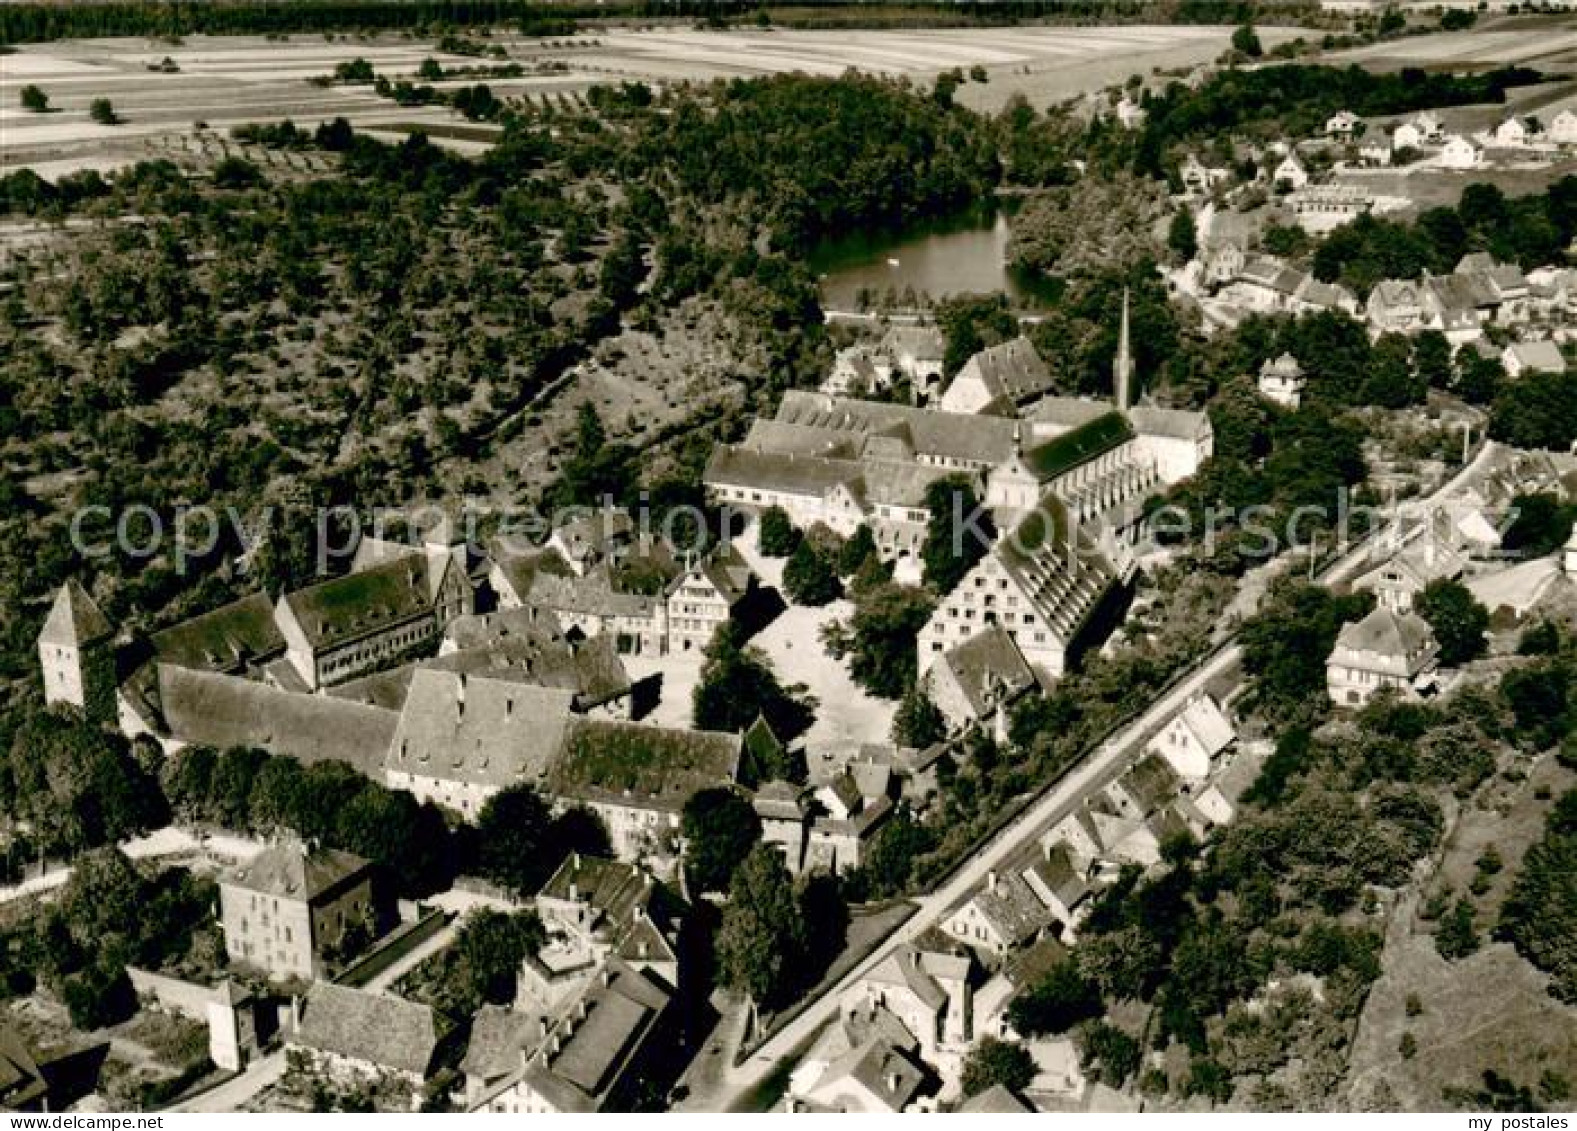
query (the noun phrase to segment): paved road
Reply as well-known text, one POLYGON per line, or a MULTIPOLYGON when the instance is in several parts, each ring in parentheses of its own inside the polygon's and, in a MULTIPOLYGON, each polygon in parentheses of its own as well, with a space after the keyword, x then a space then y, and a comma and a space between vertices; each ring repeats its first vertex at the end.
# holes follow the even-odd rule
POLYGON ((211 1089, 168 1109, 173 1112, 194 1113, 227 1113, 237 1111, 265 1088, 276 1082, 282 1077, 285 1067, 285 1054, 281 1049, 255 1061, 240 1074, 211 1089))
MULTIPOLYGON (((901 928, 745 1061, 725 1074, 715 1093, 714 1110, 727 1111, 837 1014, 842 993, 905 942, 909 942, 937 922, 997 868, 1061 820, 1091 794, 1119 775, 1142 749, 1144 742, 1192 697, 1241 660, 1240 646, 1233 642, 1215 654, 1082 761, 1037 802, 988 841, 953 877, 935 892, 918 900, 919 909, 901 928)), ((1487 442, 1470 462, 1436 492, 1397 507, 1397 517, 1410 518, 1460 488, 1490 457, 1495 446, 1487 442)), ((1321 572, 1321 583, 1346 580, 1370 560, 1367 543, 1355 546, 1321 572)))

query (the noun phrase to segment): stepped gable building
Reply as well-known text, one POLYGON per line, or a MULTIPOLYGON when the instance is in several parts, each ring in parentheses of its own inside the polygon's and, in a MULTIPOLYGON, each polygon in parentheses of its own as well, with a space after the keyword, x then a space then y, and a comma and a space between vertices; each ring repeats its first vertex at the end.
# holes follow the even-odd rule
POLYGON ((1117 600, 1135 571, 1131 542, 1138 528, 1144 498, 1164 484, 1194 473, 1213 450, 1213 435, 1206 414, 1128 405, 1135 382, 1126 295, 1114 369, 1115 404, 1090 417, 1083 401, 1041 409, 1060 432, 998 468, 989 481, 987 499, 1004 528, 1016 523, 941 602, 919 635, 918 671, 924 676, 937 659, 984 630, 1002 628, 1042 679, 1059 677, 1099 635, 1103 608, 1117 600), (1061 422, 1083 420, 1069 428, 1061 422))

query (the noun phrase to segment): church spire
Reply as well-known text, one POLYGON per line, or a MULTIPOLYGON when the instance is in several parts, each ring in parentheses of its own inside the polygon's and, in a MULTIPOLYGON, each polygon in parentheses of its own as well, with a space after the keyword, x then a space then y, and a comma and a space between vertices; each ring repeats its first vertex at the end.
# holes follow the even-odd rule
POLYGON ((1116 408, 1120 411, 1126 411, 1130 406, 1133 365, 1130 344, 1129 290, 1125 287, 1124 291, 1119 339, 1113 370, 1116 408))

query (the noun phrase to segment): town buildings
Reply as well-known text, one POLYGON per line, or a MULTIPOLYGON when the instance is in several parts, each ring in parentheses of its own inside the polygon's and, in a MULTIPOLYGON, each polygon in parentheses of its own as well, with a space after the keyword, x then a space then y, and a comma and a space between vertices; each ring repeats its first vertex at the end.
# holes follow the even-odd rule
POLYGON ((441 1048, 453 1037, 453 1027, 430 1006, 387 995, 318 980, 312 984, 300 1006, 299 1021, 287 1042, 287 1052, 305 1062, 309 1070, 344 1088, 382 1080, 398 1080, 411 1090, 413 1109, 422 1084, 436 1069, 441 1048))

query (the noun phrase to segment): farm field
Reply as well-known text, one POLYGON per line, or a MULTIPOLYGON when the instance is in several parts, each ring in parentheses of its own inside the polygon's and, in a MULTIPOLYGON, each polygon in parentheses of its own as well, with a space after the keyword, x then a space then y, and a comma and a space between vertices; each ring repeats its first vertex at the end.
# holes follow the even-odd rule
MULTIPOLYGON (((8 169, 28 166, 52 178, 84 167, 106 170, 154 155, 171 156, 170 138, 189 142, 199 122, 220 134, 241 123, 291 119, 306 127, 343 115, 357 128, 391 134, 464 121, 438 107, 402 107, 363 86, 318 87, 307 81, 359 56, 392 80, 412 79, 424 58, 433 57, 448 68, 503 62, 440 52, 432 43, 391 35, 363 38, 192 37, 178 44, 144 39, 97 39, 30 45, 0 59, 0 152, 8 169), (19 90, 33 83, 51 99, 49 113, 33 114, 19 107, 19 90), (114 127, 95 124, 88 115, 95 98, 108 98, 123 121, 114 127), (179 70, 172 74, 147 69, 167 56, 179 70)), ((956 97, 974 109, 995 110, 1020 90, 1039 105, 1159 69, 1185 69, 1214 59, 1227 47, 1229 28, 1136 26, 1115 28, 1030 28, 989 30, 843 31, 636 29, 602 31, 551 41, 497 35, 487 41, 533 72, 515 79, 458 80, 487 82, 496 95, 538 101, 580 94, 599 82, 640 80, 656 84, 791 72, 834 76, 850 69, 929 81, 943 69, 984 66, 989 81, 965 83, 956 97)), ((435 136, 437 142, 471 152, 485 143, 435 136)), ((1262 38, 1272 45, 1296 34, 1291 29, 1263 29, 1262 38)))
POLYGON ((1521 64, 1552 72, 1568 71, 1577 66, 1577 27, 1568 15, 1536 18, 1521 17, 1508 21, 1488 21, 1469 31, 1437 34, 1388 41, 1329 55, 1326 59, 1334 65, 1357 63, 1374 70, 1395 70, 1406 66, 1433 69, 1472 69, 1521 64))

